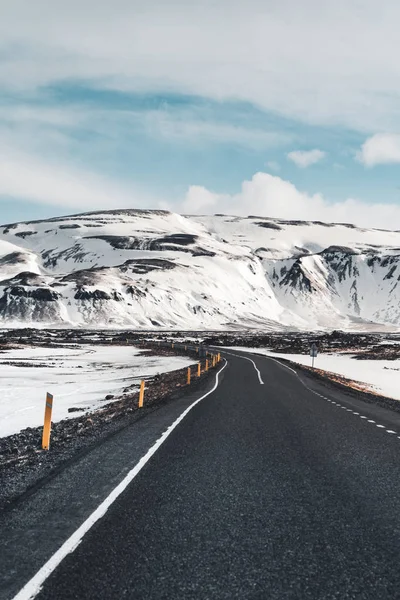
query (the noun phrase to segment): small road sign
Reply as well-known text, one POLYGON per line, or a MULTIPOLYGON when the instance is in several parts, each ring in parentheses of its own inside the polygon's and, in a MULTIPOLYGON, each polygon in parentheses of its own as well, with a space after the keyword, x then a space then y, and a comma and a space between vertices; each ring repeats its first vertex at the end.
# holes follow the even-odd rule
POLYGON ((314 342, 313 342, 310 347, 310 355, 312 358, 312 368, 314 368, 314 361, 318 354, 318 345, 314 342))

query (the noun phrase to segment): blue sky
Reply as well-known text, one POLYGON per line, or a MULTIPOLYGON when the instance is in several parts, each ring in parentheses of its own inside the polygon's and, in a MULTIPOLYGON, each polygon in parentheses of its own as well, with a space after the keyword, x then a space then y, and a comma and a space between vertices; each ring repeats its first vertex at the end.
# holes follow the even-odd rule
POLYGON ((84 0, 57 7, 48 0, 37 0, 34 7, 21 0, 5 1, 4 17, 0 24, 0 219, 1 223, 104 208, 129 207, 167 208, 187 212, 218 212, 221 205, 226 212, 245 214, 249 212, 291 218, 329 219, 336 214, 366 226, 400 227, 400 70, 396 56, 400 48, 396 27, 400 11, 394 1, 383 7, 375 0, 338 2, 322 12, 316 0, 304 0, 300 13, 294 0, 260 2, 251 0, 244 11, 243 3, 227 3, 205 0, 200 10, 197 5, 153 1, 143 4, 118 0, 113 5, 84 0))

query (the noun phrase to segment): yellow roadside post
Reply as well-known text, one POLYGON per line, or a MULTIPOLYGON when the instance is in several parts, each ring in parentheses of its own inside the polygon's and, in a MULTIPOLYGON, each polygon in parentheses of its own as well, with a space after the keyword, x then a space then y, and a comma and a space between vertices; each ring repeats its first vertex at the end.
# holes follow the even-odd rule
POLYGON ((45 410, 44 425, 42 439, 42 449, 49 450, 50 443, 51 425, 51 421, 53 401, 53 395, 47 392, 46 399, 45 410))
POLYGON ((143 407, 144 398, 145 382, 143 379, 141 382, 139 397, 139 402, 138 407, 141 408, 143 407))
POLYGON ((174 348, 174 343, 173 344, 172 342, 171 347, 174 348))
POLYGON ((220 362, 221 358, 221 356, 219 352, 218 354, 218 362, 220 362))
POLYGON ((187 384, 190 385, 191 381, 191 368, 189 367, 187 371, 187 384))
POLYGON ((197 376, 200 377, 201 375, 201 364, 200 362, 198 363, 197 376))
POLYGON ((206 359, 205 366, 205 371, 208 371, 209 366, 208 359, 206 359))

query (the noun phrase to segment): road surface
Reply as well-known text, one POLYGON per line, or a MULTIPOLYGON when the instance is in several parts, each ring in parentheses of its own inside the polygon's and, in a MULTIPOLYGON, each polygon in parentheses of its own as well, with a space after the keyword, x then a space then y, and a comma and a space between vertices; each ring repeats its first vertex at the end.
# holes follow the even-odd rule
MULTIPOLYGON (((400 415, 365 403, 264 357, 237 354, 225 354, 228 363, 220 378, 220 385, 189 412, 100 519, 86 532, 77 548, 65 557, 47 578, 36 597, 41 600, 180 599, 391 599, 400 597, 400 415)), ((0 599, 29 597, 27 583, 42 566, 121 481, 165 429, 196 399, 191 396, 157 411, 68 466, 7 512, 1 525, 0 558, 0 599)))

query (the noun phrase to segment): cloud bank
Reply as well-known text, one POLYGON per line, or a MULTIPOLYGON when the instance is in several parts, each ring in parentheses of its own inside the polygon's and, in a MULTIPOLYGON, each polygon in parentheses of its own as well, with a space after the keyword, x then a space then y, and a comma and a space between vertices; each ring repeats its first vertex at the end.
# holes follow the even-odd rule
POLYGON ((250 0, 245 5, 237 0, 205 0, 201 3, 155 0, 115 0, 111 3, 88 0, 70 0, 62 3, 51 0, 3 0, 0 24, 1 55, 0 66, 0 86, 7 91, 24 90, 33 93, 40 88, 64 81, 90 82, 97 88, 136 91, 173 91, 185 94, 194 94, 219 100, 242 100, 286 116, 314 123, 346 126, 368 132, 399 130, 400 61, 394 59, 400 52, 399 26, 400 6, 396 0, 388 0, 383 4, 375 0, 340 0, 322 5, 316 0, 270 2, 250 0))
POLYGON ((248 216, 249 214, 287 219, 296 219, 309 221, 318 220, 326 222, 340 222, 353 223, 359 226, 369 228, 400 229, 400 206, 392 204, 367 204, 359 200, 350 198, 340 202, 331 203, 320 194, 308 194, 297 189, 292 183, 281 178, 267 173, 260 172, 255 174, 251 180, 243 182, 240 193, 231 195, 214 193, 202 187, 192 186, 189 190, 180 209, 186 214, 197 213, 221 213, 248 216))
POLYGON ((382 164, 396 164, 400 163, 400 135, 396 134, 376 134, 365 141, 358 155, 358 160, 368 167, 373 167, 382 164))
POLYGON ((55 164, 48 161, 41 161, 29 155, 10 153, 9 149, 0 149, 0 197, 19 199, 36 203, 67 207, 72 209, 111 208, 122 206, 134 206, 143 203, 144 198, 134 190, 127 188, 100 176, 67 165, 55 164))

